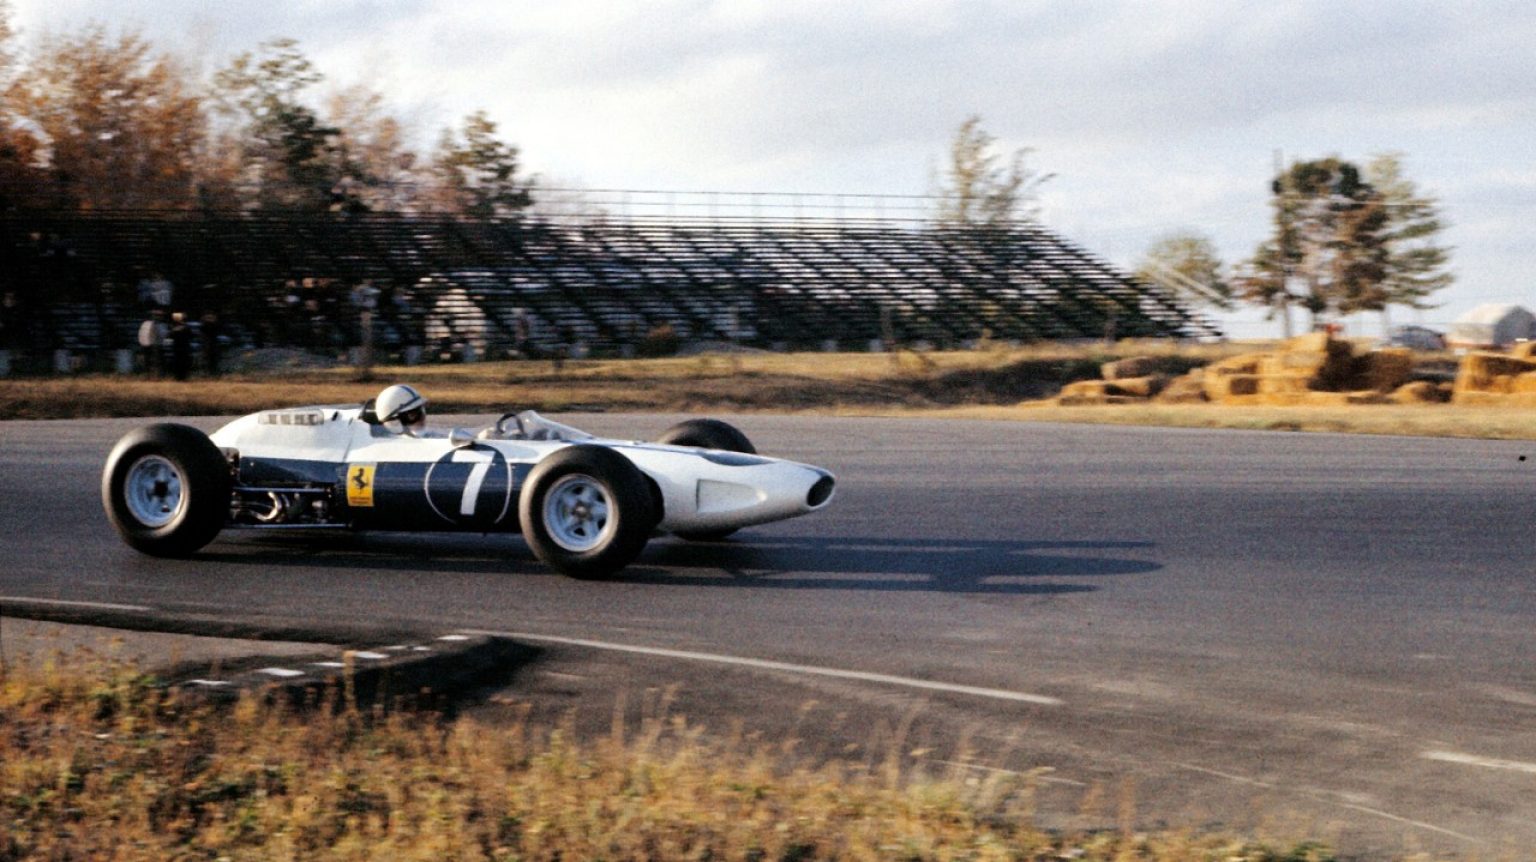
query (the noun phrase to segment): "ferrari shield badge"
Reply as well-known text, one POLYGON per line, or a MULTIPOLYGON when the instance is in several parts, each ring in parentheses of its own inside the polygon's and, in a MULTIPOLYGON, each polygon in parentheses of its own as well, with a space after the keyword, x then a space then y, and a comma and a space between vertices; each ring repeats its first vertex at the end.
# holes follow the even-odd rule
POLYGON ((352 507, 374 507, 374 476, 376 468, 376 464, 350 464, 347 468, 346 483, 348 505, 352 507))

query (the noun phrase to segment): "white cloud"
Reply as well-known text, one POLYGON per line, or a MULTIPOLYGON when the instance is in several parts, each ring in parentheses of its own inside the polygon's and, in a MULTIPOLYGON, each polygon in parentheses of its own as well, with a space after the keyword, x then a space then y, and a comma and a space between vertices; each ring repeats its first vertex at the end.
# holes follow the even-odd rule
POLYGON ((801 0, 272 0, 261 4, 186 0, 13 0, 19 23, 30 31, 76 28, 89 19, 138 28, 158 44, 219 59, 277 36, 292 36, 337 84, 367 82, 389 94, 427 139, 474 108, 487 108, 533 169, 593 186, 921 194, 956 125, 975 112, 1006 147, 1036 147, 1031 165, 1061 174, 1047 189, 1047 215, 1125 261, 1171 228, 1198 228, 1216 237, 1229 260, 1248 254, 1267 228, 1266 188, 1276 151, 1296 159, 1335 154, 1360 160, 1387 149, 1407 152, 1410 176, 1444 197, 1463 282, 1445 296, 1467 306, 1536 267, 1524 226, 1536 222, 1528 177, 1536 114, 1529 45, 1536 44, 1536 8, 1523 3, 1386 0, 1268 2, 1101 0, 1019 3, 1002 0, 920 0, 898 3, 801 0))

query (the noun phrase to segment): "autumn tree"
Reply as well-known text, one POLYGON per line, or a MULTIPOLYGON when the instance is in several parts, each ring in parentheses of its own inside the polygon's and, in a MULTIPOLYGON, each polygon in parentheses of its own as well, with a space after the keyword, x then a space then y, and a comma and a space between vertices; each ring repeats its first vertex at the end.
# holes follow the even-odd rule
POLYGON ((102 28, 93 26, 76 34, 50 38, 42 44, 25 77, 15 86, 13 105, 37 131, 42 149, 39 153, 55 204, 86 209, 184 208, 194 202, 198 155, 206 133, 202 100, 190 75, 169 55, 155 53, 150 44, 135 33, 110 38, 102 28))
POLYGON ((28 128, 23 112, 24 94, 18 82, 19 68, 15 47, 15 32, 12 22, 12 10, 8 0, 0 0, 0 209, 39 204, 41 143, 37 135, 28 128))
POLYGON ((364 85, 356 85, 331 93, 325 101, 328 120, 340 132, 334 140, 336 162, 345 168, 341 171, 342 199, 353 201, 354 207, 375 211, 402 211, 416 208, 418 196, 418 156, 408 145, 406 128, 388 109, 384 95, 364 85))
POLYGON ((1289 332, 1289 306, 1300 305, 1314 316, 1375 311, 1385 315, 1392 304, 1424 308, 1427 296, 1452 282, 1445 268, 1450 251, 1437 243, 1441 225, 1435 200, 1424 196, 1402 174, 1398 155, 1388 155, 1374 160, 1363 174, 1354 164, 1334 157, 1291 164, 1272 184, 1275 232, 1242 267, 1236 283, 1243 298, 1271 307, 1273 313, 1283 314, 1289 332))
POLYGON ((1379 193, 1363 180, 1357 167, 1350 162, 1332 158, 1294 163, 1271 182, 1274 232, 1239 269, 1235 286, 1242 299, 1269 307, 1272 316, 1281 315, 1287 336, 1291 330, 1290 308, 1297 305, 1308 311, 1314 323, 1321 315, 1379 308, 1384 300, 1379 288, 1382 277, 1384 212, 1379 193))
POLYGON ((938 199, 936 221, 943 225, 998 227, 1019 219, 1035 220, 1039 215, 1038 197, 1041 186, 1055 175, 1028 168, 1024 162, 1033 149, 1020 148, 1007 155, 995 149, 996 139, 982 128, 980 115, 972 115, 961 124, 951 142, 944 168, 936 181, 934 194, 938 199))
POLYGON ((458 130, 445 130, 440 139, 430 170, 432 186, 427 195, 427 205, 431 209, 485 218, 515 214, 532 205, 531 182, 519 178, 519 150, 497 137, 497 124, 482 110, 467 116, 458 130))
POLYGON ((262 44, 256 52, 243 52, 213 78, 220 112, 232 125, 224 131, 226 148, 238 155, 243 168, 236 182, 243 206, 266 210, 327 211, 364 209, 355 188, 367 183, 340 145, 341 129, 325 122, 304 99, 307 90, 323 78, 292 39, 281 39, 262 44))
POLYGON ((1233 290, 1223 271, 1223 264, 1214 243, 1206 236, 1198 232, 1188 231, 1170 234, 1159 239, 1149 248, 1135 271, 1136 277, 1161 286, 1187 301, 1226 310, 1233 308, 1233 290))
POLYGON ((1381 288, 1384 297, 1383 314, 1394 304, 1417 310, 1433 307, 1428 301, 1431 295, 1455 282, 1448 269, 1451 249, 1440 243, 1440 234, 1444 227, 1437 200, 1420 192, 1412 181, 1403 175, 1401 153, 1387 153, 1375 157, 1366 165, 1365 176, 1380 195, 1385 210, 1386 222, 1383 239, 1386 250, 1381 288))

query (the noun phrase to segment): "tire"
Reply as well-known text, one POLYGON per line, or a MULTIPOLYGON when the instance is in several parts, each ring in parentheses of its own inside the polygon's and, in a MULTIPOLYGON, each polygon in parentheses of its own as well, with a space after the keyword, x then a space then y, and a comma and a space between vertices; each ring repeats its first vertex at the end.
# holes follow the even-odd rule
POLYGON ((730 424, 715 419, 692 419, 677 424, 668 429, 656 442, 664 444, 713 449, 755 455, 757 451, 745 434, 730 424))
POLYGON ((579 578, 608 578, 629 564, 644 548, 657 521, 656 509, 646 477, 623 455, 601 446, 579 445, 561 449, 542 460, 528 476, 519 500, 519 514, 523 535, 537 557, 560 573, 579 578))
MULTIPOLYGON (((728 423, 712 419, 692 419, 677 424, 669 429, 658 439, 658 443, 720 450, 748 454, 756 454, 756 449, 744 433, 728 423)), ((691 541, 717 541, 736 533, 736 528, 722 530, 677 532, 678 537, 691 541)))
POLYGON ((140 552, 159 557, 189 556, 210 542, 224 526, 228 517, 232 482, 228 465, 222 453, 203 432, 188 426, 168 423, 145 426, 124 436, 109 454, 102 476, 102 500, 108 519, 127 544, 140 552))

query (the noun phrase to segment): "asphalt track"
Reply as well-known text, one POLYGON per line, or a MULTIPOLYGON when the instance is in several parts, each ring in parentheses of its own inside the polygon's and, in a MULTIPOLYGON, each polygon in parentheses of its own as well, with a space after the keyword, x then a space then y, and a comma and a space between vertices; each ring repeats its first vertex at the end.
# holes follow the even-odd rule
MULTIPOLYGON (((99 468, 109 447, 135 420, 0 423, 0 613, 16 611, 18 597, 73 603, 56 607, 141 607, 216 627, 465 631, 510 635, 542 650, 502 694, 600 718, 667 709, 714 730, 732 726, 808 756, 898 753, 906 768, 987 776, 1033 772, 1043 820, 1067 826, 1118 822, 1237 827, 1277 838, 1318 835, 1350 854, 1383 855, 1421 850, 1523 858, 1536 843, 1536 580, 1532 560, 1536 447, 1526 443, 944 421, 737 416, 761 451, 825 466, 839 474, 839 497, 827 511, 708 545, 658 539, 620 581, 586 583, 548 573, 516 538, 469 536, 228 537, 187 562, 135 555, 112 535, 99 506, 99 468)), ((560 416, 600 434, 652 438, 677 416, 560 416)))

